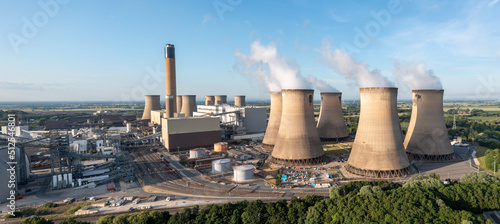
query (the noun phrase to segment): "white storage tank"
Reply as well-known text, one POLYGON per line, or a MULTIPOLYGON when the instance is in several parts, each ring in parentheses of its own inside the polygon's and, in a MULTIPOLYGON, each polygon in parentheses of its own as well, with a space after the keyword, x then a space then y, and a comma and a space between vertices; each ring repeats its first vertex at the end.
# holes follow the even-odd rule
POLYGON ((219 159, 221 160, 216 160, 212 161, 212 173, 221 173, 228 172, 231 170, 230 159, 219 159))
POLYGON ((250 165, 241 165, 243 166, 238 166, 234 167, 234 181, 239 182, 248 181, 253 179, 254 177, 254 167, 250 165))
POLYGON ((198 148, 190 150, 190 159, 193 159, 206 157, 206 149, 204 148, 198 148))

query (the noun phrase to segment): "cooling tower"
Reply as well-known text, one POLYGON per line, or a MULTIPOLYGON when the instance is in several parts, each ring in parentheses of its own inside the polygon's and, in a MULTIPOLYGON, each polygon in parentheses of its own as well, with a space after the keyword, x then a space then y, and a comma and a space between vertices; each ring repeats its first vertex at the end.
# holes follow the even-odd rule
POLYGON ((346 139, 348 135, 343 115, 341 103, 341 99, 342 93, 338 92, 330 92, 328 93, 321 93, 321 106, 319 118, 317 125, 318 133, 321 141, 336 141, 346 139))
POLYGON ((282 96, 281 92, 271 92, 270 95, 271 102, 270 109, 270 114, 267 127, 264 138, 262 142, 263 145, 269 147, 273 147, 275 143, 278 133, 280 125, 281 118, 282 112, 282 96))
POLYGON ((182 112, 185 116, 186 117, 191 117, 193 116, 193 112, 196 112, 197 110, 196 99, 196 95, 182 95, 182 105, 181 114, 182 112))
POLYGON ((176 113, 181 113, 182 105, 182 97, 181 95, 177 95, 176 98, 176 113))
POLYGON ((235 96, 235 101, 234 106, 239 107, 244 107, 246 106, 245 97, 246 96, 235 96))
POLYGON ((166 44, 165 49, 165 55, 166 89, 166 117, 173 117, 174 113, 177 111, 176 106, 176 80, 175 57, 175 50, 174 45, 170 44, 166 44))
POLYGON ((154 110, 161 110, 160 99, 160 95, 145 95, 145 105, 143 114, 142 119, 151 119, 151 111, 154 110))
POLYGON ((404 176, 411 173, 410 163, 404 149, 401 129, 397 111, 397 88, 360 88, 361 108, 359 122, 355 140, 345 169, 351 173, 362 176, 376 178, 391 178, 404 176))
POLYGON ((213 96, 205 96, 205 105, 208 106, 216 104, 214 103, 215 101, 215 97, 213 96))
POLYGON ((282 90, 282 112, 280 125, 277 137, 270 161, 274 164, 293 166, 313 165, 322 163, 325 159, 325 153, 322 147, 315 124, 313 104, 313 90, 289 90, 282 90))
POLYGON ((443 96, 444 90, 412 90, 413 100, 412 114, 408 130, 404 143, 407 153, 410 159, 423 160, 444 161, 454 159, 454 152, 451 146, 444 119, 443 104, 443 96))
POLYGON ((227 104, 227 96, 225 95, 216 95, 215 98, 215 105, 220 105, 227 104))

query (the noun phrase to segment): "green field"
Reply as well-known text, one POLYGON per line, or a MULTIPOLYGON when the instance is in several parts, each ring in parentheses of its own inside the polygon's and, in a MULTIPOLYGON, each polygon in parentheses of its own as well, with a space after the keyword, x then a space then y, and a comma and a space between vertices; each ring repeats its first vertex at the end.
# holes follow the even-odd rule
POLYGON ((500 117, 490 116, 476 116, 474 117, 468 117, 469 120, 481 121, 486 122, 491 122, 500 121, 500 117))
POLYGON ((485 159, 485 154, 487 150, 487 148, 486 147, 478 146, 475 148, 476 154, 476 156, 479 161, 480 165, 479 166, 481 169, 486 170, 492 172, 494 171, 492 169, 488 169, 486 168, 485 159))
POLYGON ((333 155, 341 155, 349 152, 347 151, 350 150, 349 146, 344 146, 346 147, 339 145, 344 143, 339 143, 337 144, 323 144, 323 149, 324 149, 326 154, 333 155))

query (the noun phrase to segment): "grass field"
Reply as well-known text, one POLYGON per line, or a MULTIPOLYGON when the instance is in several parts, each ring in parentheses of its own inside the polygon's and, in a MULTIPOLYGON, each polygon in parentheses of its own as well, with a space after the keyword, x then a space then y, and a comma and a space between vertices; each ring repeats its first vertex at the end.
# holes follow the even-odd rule
POLYGON ((488 116, 489 117, 485 116, 477 116, 475 117, 468 117, 469 120, 481 121, 486 122, 491 122, 500 121, 500 117, 488 116))
POLYGON ((488 169, 486 168, 485 159, 485 154, 487 150, 487 148, 486 147, 478 146, 475 148, 476 154, 476 156, 480 164, 479 167, 484 170, 486 170, 492 172, 494 171, 492 169, 488 169))
POLYGON ((341 155, 349 152, 347 151, 350 150, 350 146, 345 144, 346 143, 338 143, 336 144, 323 144, 323 149, 324 149, 326 154, 331 155, 341 155))

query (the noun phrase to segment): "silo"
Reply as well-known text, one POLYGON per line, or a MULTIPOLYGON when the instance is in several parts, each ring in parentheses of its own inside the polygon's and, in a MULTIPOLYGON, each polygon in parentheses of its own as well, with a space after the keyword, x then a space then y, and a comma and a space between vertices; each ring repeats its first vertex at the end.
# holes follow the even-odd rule
POLYGON ((176 98, 176 113, 181 113, 182 105, 182 97, 181 95, 177 95, 176 98))
POLYGON ((215 97, 213 96, 205 96, 205 104, 206 106, 210 106, 215 104, 215 97))
POLYGON ((231 163, 230 165, 231 160, 229 159, 219 159, 221 160, 216 160, 212 161, 212 173, 220 173, 229 172, 231 169, 231 163))
POLYGON ((288 90, 282 90, 282 113, 280 125, 275 145, 271 158, 271 163, 275 164, 292 166, 301 165, 313 165, 322 163, 325 159, 325 153, 322 147, 315 124, 313 106, 313 90, 286 89, 288 90))
POLYGON ((263 145, 266 146, 270 147, 274 147, 278 133, 279 130, 282 113, 282 93, 280 92, 271 92, 270 95, 270 101, 271 99, 270 108, 270 114, 264 138, 262 142, 263 145))
POLYGON ((143 114, 142 119, 151 119, 151 111, 154 110, 161 110, 160 99, 160 95, 145 95, 145 105, 143 114))
POLYGON ((181 113, 185 114, 185 117, 191 117, 193 116, 193 112, 196 112, 197 110, 196 99, 196 95, 182 95, 182 106, 181 113))
POLYGON ((228 150, 228 143, 226 142, 217 142, 219 143, 215 143, 214 146, 214 151, 217 152, 223 152, 228 150))
POLYGON ((166 89, 166 117, 171 118, 169 117, 174 117, 174 113, 177 111, 176 106, 176 79, 175 56, 175 48, 173 44, 166 44, 165 49, 165 55, 166 89))
POLYGON ((239 96, 235 96, 235 101, 234 106, 237 107, 244 107, 246 106, 245 97, 246 96, 241 95, 239 96))
POLYGON ((343 140, 347 138, 348 134, 345 123, 342 110, 341 99, 342 93, 338 92, 330 92, 326 93, 321 93, 321 104, 320 113, 317 125, 318 133, 321 141, 334 141, 343 140))
POLYGON ((206 149, 204 148, 198 148, 190 150, 190 159, 201 158, 205 157, 206 155, 206 149))
POLYGON ((349 172, 357 175, 374 178, 392 178, 404 176, 411 173, 410 163, 404 149, 402 134, 397 111, 397 88, 360 88, 361 110, 356 137, 345 169, 349 172))
POLYGON ((227 104, 227 96, 225 95, 216 95, 215 98, 215 105, 220 105, 227 104))
POLYGON ((251 180, 254 178, 254 167, 250 165, 240 165, 242 166, 237 166, 233 168, 234 172, 233 173, 234 176, 233 177, 234 181, 239 182, 243 182, 251 180))
POLYGON ((444 119, 443 104, 443 98, 444 90, 412 90, 413 102, 411 118, 404 144, 407 153, 410 159, 420 160, 443 161, 454 159, 454 152, 451 146, 444 119))

